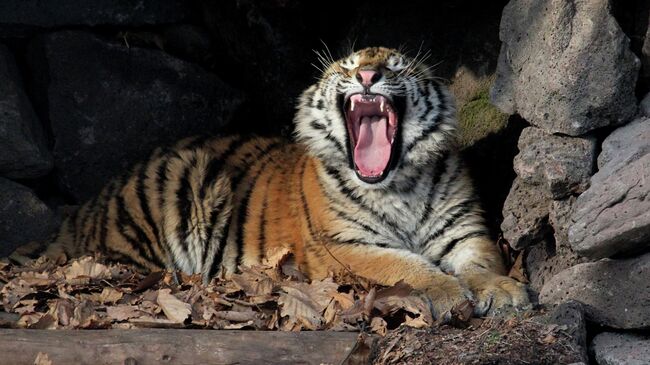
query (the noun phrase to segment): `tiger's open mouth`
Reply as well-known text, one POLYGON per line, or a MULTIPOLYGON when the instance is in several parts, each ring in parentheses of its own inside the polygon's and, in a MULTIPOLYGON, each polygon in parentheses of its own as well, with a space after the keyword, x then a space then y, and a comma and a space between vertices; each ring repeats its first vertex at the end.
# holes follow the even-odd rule
POLYGON ((391 158, 394 153, 399 120, 397 111, 390 100, 383 95, 375 94, 353 94, 347 98, 344 107, 344 113, 348 130, 352 158, 355 170, 361 180, 368 183, 375 183, 384 179, 390 169, 391 158))

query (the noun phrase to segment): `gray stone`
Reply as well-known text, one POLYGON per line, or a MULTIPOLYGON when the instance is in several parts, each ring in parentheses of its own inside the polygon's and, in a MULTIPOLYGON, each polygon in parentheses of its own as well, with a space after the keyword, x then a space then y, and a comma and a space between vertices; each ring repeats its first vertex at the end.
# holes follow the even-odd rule
POLYGON ((573 193, 581 193, 588 187, 589 179, 592 174, 596 143, 594 138, 576 138, 563 136, 551 135, 536 127, 529 127, 523 130, 518 143, 519 153, 514 160, 514 168, 520 178, 524 181, 531 184, 540 184, 546 187, 554 199, 561 199, 573 193))
POLYGON ((0 175, 16 179, 33 178, 45 175, 53 166, 52 157, 47 148, 43 129, 32 107, 31 103, 24 92, 22 82, 19 78, 19 73, 13 56, 5 46, 0 45, 0 175))
POLYGON ((59 0, 55 2, 32 0, 2 0, 0 4, 0 29, 14 27, 53 27, 71 25, 128 25, 132 26, 171 23, 186 19, 191 14, 190 7, 183 0, 140 0, 136 2, 123 0, 87 0, 82 2, 71 0, 59 0))
POLYGON ((639 118, 615 130, 602 142, 602 150, 598 157, 598 166, 600 170, 607 170, 611 172, 619 167, 630 163, 644 155, 650 152, 650 118, 639 118))
POLYGON ((541 242, 549 231, 548 221, 550 194, 546 189, 538 185, 533 185, 527 184, 520 178, 516 178, 514 181, 503 208, 503 213, 504 219, 501 225, 504 237, 514 249, 520 250, 528 246, 541 242))
POLYGON ((28 188, 4 178, 0 178, 0 222, 0 257, 3 257, 11 253, 17 246, 33 241, 39 241, 45 239, 50 234, 55 231, 59 224, 59 220, 56 214, 51 210, 28 188))
POLYGON ((533 317, 538 321, 545 324, 554 324, 561 327, 563 332, 569 335, 576 349, 580 354, 581 358, 584 362, 588 362, 587 347, 587 333, 584 309, 581 303, 576 301, 568 301, 555 306, 546 314, 540 317, 533 317))
POLYGON ((646 117, 650 117, 650 92, 643 97, 643 98, 640 103, 639 108, 640 115, 646 117))
POLYGON ((154 148, 169 145, 186 136, 218 134, 241 102, 240 94, 200 67, 177 59, 157 50, 144 49, 106 42, 89 33, 64 31, 50 34, 31 43, 28 57, 35 70, 49 70, 49 74, 38 78, 49 79, 49 85, 40 85, 48 93, 43 98, 47 103, 51 125, 55 138, 54 155, 62 188, 80 201, 95 195, 111 177, 122 173, 136 162, 145 159, 154 148))
POLYGON ((553 133, 560 133, 577 136, 597 128, 629 120, 636 113, 636 99, 634 93, 640 62, 629 48, 629 40, 609 12, 609 0, 580 0, 567 2, 562 0, 511 0, 504 9, 499 36, 503 42, 497 68, 497 79, 491 93, 492 102, 506 113, 517 113, 534 125, 553 133))
POLYGON ((650 201, 646 183, 650 177, 650 118, 640 118, 616 130, 607 137, 602 144, 602 151, 598 158, 599 171, 591 178, 591 187, 578 197, 572 215, 568 238, 576 252, 594 258, 608 257, 618 253, 625 253, 646 249, 650 244, 650 201))
POLYGON ((639 329, 650 328, 650 311, 647 304, 650 300, 650 253, 632 259, 618 260, 605 259, 595 262, 578 264, 557 274, 549 282, 545 284, 540 293, 540 303, 549 304, 561 303, 570 300, 582 302, 588 319, 602 325, 625 329, 639 329))
POLYGON ((635 334, 605 332, 597 335, 592 341, 591 348, 594 354, 596 362, 600 365, 646 365, 650 364, 650 337, 635 334))

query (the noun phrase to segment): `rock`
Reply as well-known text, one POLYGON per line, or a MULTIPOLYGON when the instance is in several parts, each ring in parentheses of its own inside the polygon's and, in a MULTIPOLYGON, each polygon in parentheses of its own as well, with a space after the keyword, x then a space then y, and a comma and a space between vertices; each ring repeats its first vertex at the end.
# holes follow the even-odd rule
POLYGON ((537 1, 533 0, 512 0, 504 7, 499 36, 503 42, 497 68, 497 79, 490 95, 496 106, 508 114, 517 113, 532 124, 552 133, 561 133, 575 136, 584 134, 596 128, 628 121, 636 113, 636 99, 634 93, 640 62, 628 47, 630 42, 610 13, 608 0, 581 0, 569 2, 558 0, 537 1))
POLYGON ((650 363, 650 337, 627 333, 604 332, 597 335, 593 340, 591 346, 596 362, 600 365, 646 365, 650 363))
POLYGON ((645 96, 641 101, 639 107, 640 114, 645 117, 650 117, 650 92, 645 95, 645 96))
MULTIPOLYGON (((650 77, 650 26, 649 26, 646 33, 644 38, 644 42, 642 46, 642 51, 641 49, 642 55, 643 73, 645 77, 650 77)), ((650 24, 649 20, 646 24, 650 24)))
POLYGON ((650 253, 632 259, 612 260, 606 259, 595 262, 578 264, 557 274, 549 282, 545 284, 540 293, 540 303, 549 304, 561 303, 570 300, 575 300, 584 304, 584 308, 588 319, 601 325, 625 329, 637 329, 650 328, 650 312, 647 305, 650 300, 650 253))
POLYGON ((529 127, 524 129, 518 143, 520 153, 514 158, 514 168, 520 178, 525 182, 531 184, 540 184, 546 187, 554 199, 561 199, 573 193, 582 193, 588 186, 590 177, 592 173, 595 154, 596 141, 592 138, 579 138, 551 135, 536 127, 529 127))
POLYGON ((39 241, 47 238, 51 233, 55 231, 59 224, 59 220, 56 214, 51 210, 28 188, 4 178, 0 178, 0 219, 0 257, 8 256, 17 246, 33 241, 39 241))
POLYGON ((0 45, 0 175, 12 178, 21 179, 40 177, 49 172, 53 165, 52 156, 47 148, 43 129, 33 109, 30 101, 23 90, 22 80, 18 79, 20 74, 13 56, 5 46, 0 45))
POLYGON ((584 309, 581 303, 574 301, 569 301, 560 304, 551 309, 546 315, 539 317, 533 317, 538 321, 545 324, 554 324, 562 328, 562 331, 570 336, 577 350, 579 351, 584 362, 588 362, 587 347, 587 333, 584 309))
POLYGON ((533 185, 527 184, 519 177, 514 181, 503 208, 503 220, 501 227, 504 237, 514 249, 519 250, 542 241, 549 230, 548 222, 550 194, 546 189, 539 185, 533 185))
POLYGON ((650 118, 638 118, 628 124, 613 131, 602 143, 602 150, 598 157, 598 166, 600 170, 606 169, 611 172, 619 167, 630 163, 642 156, 650 152, 650 118))
POLYGON ((183 0, 140 0, 136 3, 122 0, 114 1, 91 0, 80 2, 72 0, 62 0, 54 2, 45 2, 37 0, 3 0, 0 4, 0 29, 5 29, 11 27, 55 27, 75 25, 93 26, 102 25, 138 26, 178 22, 187 18, 191 15, 191 8, 183 0))
POLYGON ((47 94, 44 98, 49 106, 49 117, 55 139, 54 154, 62 188, 80 201, 95 195, 110 177, 121 173, 135 162, 146 158, 155 147, 168 145, 187 136, 216 134, 221 130, 241 101, 240 94, 201 68, 170 56, 158 50, 142 49, 106 42, 88 33, 65 31, 51 34, 31 43, 28 58, 35 70, 49 70, 49 74, 38 78, 50 80, 49 85, 39 85, 47 94))
POLYGON ((572 196, 564 200, 550 202, 549 217, 549 221, 553 229, 553 237, 545 236, 543 241, 531 247, 528 247, 525 252, 525 266, 530 288, 537 292, 554 276, 560 272, 575 265, 586 261, 586 259, 581 257, 573 251, 568 241, 567 233, 572 207, 576 198, 572 196))
POLYGON ((568 238, 574 250, 580 254, 592 258, 608 257, 620 253, 633 253, 650 247, 650 202, 647 183, 650 179, 650 119, 643 118, 616 130, 603 143, 603 150, 599 158, 600 170, 591 178, 591 187, 578 197, 572 216, 573 223, 569 229, 568 238))

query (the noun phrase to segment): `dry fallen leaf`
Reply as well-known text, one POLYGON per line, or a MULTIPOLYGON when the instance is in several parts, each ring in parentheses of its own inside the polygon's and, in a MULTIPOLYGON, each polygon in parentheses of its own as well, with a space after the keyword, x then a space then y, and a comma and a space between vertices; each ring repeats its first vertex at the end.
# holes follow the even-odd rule
POLYGON ((523 266, 523 253, 519 253, 512 267, 509 272, 508 276, 523 283, 529 283, 529 282, 525 274, 523 266))
POLYGON ((110 277, 110 271, 107 266, 104 265, 95 261, 93 257, 87 256, 73 262, 64 272, 66 280, 70 280, 81 277, 87 277, 93 279, 102 279, 110 277))
POLYGON ((176 323, 183 323, 190 317, 192 310, 191 305, 180 300, 171 294, 171 289, 162 289, 158 291, 157 302, 162 309, 166 317, 170 320, 176 323))
POLYGON ((306 294, 298 289, 290 287, 286 287, 282 289, 286 292, 280 294, 278 303, 281 307, 280 315, 285 319, 288 327, 292 329, 300 329, 301 326, 306 329, 313 330, 319 329, 325 320, 321 314, 320 305, 306 294))
POLYGON ((120 305, 118 306, 106 307, 107 316, 117 321, 124 321, 133 318, 135 318, 142 315, 142 312, 138 310, 138 306, 128 305, 120 305))

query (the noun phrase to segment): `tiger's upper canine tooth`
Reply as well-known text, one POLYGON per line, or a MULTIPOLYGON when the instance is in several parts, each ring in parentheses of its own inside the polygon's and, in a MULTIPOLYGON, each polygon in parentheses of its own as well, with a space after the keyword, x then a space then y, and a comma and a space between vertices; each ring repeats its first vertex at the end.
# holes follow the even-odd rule
POLYGON ((354 111, 355 104, 355 100, 353 99, 352 98, 351 103, 350 111, 354 111))
POLYGON ((385 104, 384 100, 382 97, 380 104, 380 111, 383 112, 384 112, 384 108, 385 104))

